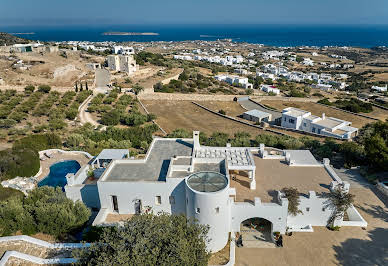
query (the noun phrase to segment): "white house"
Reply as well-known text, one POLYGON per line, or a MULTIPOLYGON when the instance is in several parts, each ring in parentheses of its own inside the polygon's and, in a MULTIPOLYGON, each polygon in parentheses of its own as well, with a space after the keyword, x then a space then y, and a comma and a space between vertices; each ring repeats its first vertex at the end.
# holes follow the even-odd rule
POLYGON ((135 53, 134 49, 133 47, 125 46, 114 46, 113 48, 113 52, 114 54, 131 55, 135 53))
POLYGON ((387 85, 383 86, 372 86, 371 89, 374 90, 375 90, 379 92, 386 92, 387 90, 387 85))
POLYGON ((319 83, 317 84, 313 84, 312 87, 315 88, 328 92, 333 90, 333 86, 329 84, 325 84, 319 83))
POLYGON ((219 75, 215 76, 215 79, 219 81, 223 81, 226 82, 231 85, 236 85, 245 88, 245 89, 252 88, 253 86, 250 82, 249 84, 248 78, 231 75, 219 75))
POLYGON ((304 58, 303 62, 302 63, 303 65, 308 66, 314 66, 314 62, 309 58, 304 58))
POLYGON ((279 95, 280 94, 280 90, 279 89, 272 85, 267 85, 263 84, 265 85, 261 85, 260 90, 261 90, 268 93, 275 93, 273 94, 279 95))
POLYGON ((330 137, 334 137, 344 139, 350 139, 356 136, 358 131, 358 128, 351 127, 351 122, 331 117, 327 117, 323 112, 322 117, 314 116, 310 112, 292 107, 288 107, 282 111, 282 115, 281 126, 287 128, 295 129, 330 137))
MULTIPOLYGON (((295 231, 311 232, 314 226, 325 226, 333 211, 326 205, 327 199, 324 194, 341 184, 349 192, 349 184, 341 180, 335 173, 326 159, 323 164, 316 161, 309 151, 281 150, 266 147, 262 144, 258 147, 218 147, 201 146, 199 140, 199 132, 195 131, 192 138, 182 139, 154 138, 144 159, 112 159, 99 178, 88 179, 89 165, 84 166, 75 174, 67 174, 66 196, 74 201, 81 200, 88 206, 100 209, 92 225, 109 225, 112 215, 116 221, 121 217, 149 212, 157 213, 161 211, 172 214, 183 214, 201 224, 209 225, 208 236, 210 240, 207 246, 209 251, 216 252, 224 248, 228 241, 230 233, 239 232, 244 236, 243 225, 253 219, 259 219, 269 224, 262 230, 268 230, 269 241, 273 242, 272 232, 285 233, 295 231), (279 190, 289 185, 300 189, 300 197, 302 212, 294 216, 288 212, 289 201, 279 190)), ((347 211, 349 220, 337 219, 334 225, 343 226, 364 226, 368 225, 352 205, 347 211)))

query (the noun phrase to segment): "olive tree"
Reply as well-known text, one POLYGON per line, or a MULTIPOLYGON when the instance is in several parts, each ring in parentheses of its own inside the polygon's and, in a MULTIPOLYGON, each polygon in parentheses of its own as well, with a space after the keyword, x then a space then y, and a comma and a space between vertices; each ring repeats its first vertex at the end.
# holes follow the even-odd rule
POLYGON ((333 210, 331 216, 328 221, 328 225, 329 227, 333 227, 334 225, 334 221, 338 219, 342 219, 344 216, 345 211, 353 204, 354 200, 354 195, 349 193, 345 188, 343 183, 341 183, 329 193, 328 197, 327 206, 328 207, 333 210))
POLYGON ((81 265, 207 265, 210 255, 206 250, 207 237, 208 227, 197 223, 193 223, 183 215, 170 215, 165 213, 161 213, 157 215, 151 214, 144 214, 134 216, 121 227, 117 226, 103 229, 98 241, 93 243, 89 249, 74 250, 73 255, 79 259, 78 264, 81 265))
POLYGON ((299 213, 303 213, 302 212, 298 207, 300 203, 299 194, 298 190, 295 188, 292 187, 288 188, 283 188, 282 191, 285 196, 288 200, 289 201, 288 208, 288 212, 294 216, 295 216, 299 213))

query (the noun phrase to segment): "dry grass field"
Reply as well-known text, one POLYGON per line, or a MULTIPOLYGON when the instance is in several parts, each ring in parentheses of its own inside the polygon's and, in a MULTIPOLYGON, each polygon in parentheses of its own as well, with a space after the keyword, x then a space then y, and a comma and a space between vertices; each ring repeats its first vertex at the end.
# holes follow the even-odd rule
POLYGON ((17 53, 13 55, 19 59, 15 60, 10 60, 6 59, 11 55, 8 53, 0 53, 0 76, 5 80, 5 84, 8 85, 25 86, 30 84, 34 85, 47 84, 56 87, 73 87, 75 82, 81 80, 90 80, 89 85, 90 86, 94 77, 94 72, 86 68, 86 63, 91 62, 102 62, 104 57, 90 56, 85 56, 81 57, 79 52, 67 51, 67 59, 59 54, 61 53, 46 53, 42 54, 38 53, 17 53), (26 64, 32 64, 31 68, 27 70, 12 69, 12 64, 18 60, 22 60, 26 64))
MULTIPOLYGON (((268 106, 281 110, 287 107, 293 107, 298 108, 309 111, 314 115, 321 116, 323 112, 328 116, 334 117, 348 121, 352 122, 352 126, 360 128, 365 125, 369 123, 374 122, 374 120, 358 116, 338 110, 333 109, 328 107, 313 103, 294 102, 282 101, 276 101, 263 100, 261 103, 268 106)), ((374 111, 371 113, 366 114, 366 115, 380 119, 388 118, 388 111, 382 110, 383 109, 374 108, 374 111)))
MULTIPOLYGON (((245 125, 220 117, 205 110, 195 105, 190 101, 154 101, 144 100, 143 103, 148 110, 150 112, 156 115, 157 117, 156 121, 163 129, 169 133, 178 128, 183 128, 190 131, 197 130, 210 134, 214 132, 224 132, 232 135, 237 132, 241 131, 248 132, 253 136, 260 134, 266 131, 245 125)), ((235 109, 238 107, 232 107, 235 109)))

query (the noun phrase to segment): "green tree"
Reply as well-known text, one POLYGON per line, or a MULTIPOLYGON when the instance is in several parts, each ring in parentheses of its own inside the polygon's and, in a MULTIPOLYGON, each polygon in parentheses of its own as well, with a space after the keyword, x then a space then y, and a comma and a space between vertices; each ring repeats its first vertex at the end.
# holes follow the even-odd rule
POLYGON ((30 94, 34 92, 35 90, 35 86, 31 85, 29 85, 24 88, 24 89, 26 93, 26 94, 30 94))
POLYGON ((41 85, 38 87, 38 91, 45 93, 49 93, 51 89, 52 88, 48 85, 41 85))
POLYGON ((140 92, 144 90, 144 88, 138 84, 135 84, 132 89, 134 91, 135 95, 138 95, 140 92))
POLYGON ((326 205, 331 209, 332 209, 332 214, 328 221, 328 226, 333 227, 333 224, 336 219, 342 219, 344 216, 344 214, 351 205, 353 204, 354 200, 354 195, 351 194, 345 189, 343 184, 339 184, 336 188, 329 193, 328 197, 328 201, 326 205))
POLYGON ((65 112, 66 116, 66 118, 70 120, 74 120, 77 117, 78 113, 78 109, 74 108, 70 108, 72 109, 69 109, 65 112))
POLYGON ((82 135, 77 133, 72 133, 74 134, 71 134, 67 137, 66 142, 65 141, 67 147, 72 148, 78 148, 83 144, 85 140, 83 136, 82 135))
POLYGON ((107 125, 112 126, 117 125, 120 121, 120 114, 117 110, 113 110, 109 112, 103 114, 101 118, 101 122, 103 125, 107 125))
POLYGON ((364 150, 363 146, 355 142, 344 142, 339 146, 339 150, 341 153, 344 159, 344 163, 346 167, 350 167, 357 166, 363 163, 365 157, 364 150))
POLYGON ((125 223, 123 227, 104 228, 102 234, 98 237, 98 241, 92 244, 91 248, 76 250, 72 254, 79 259, 78 265, 207 265, 210 255, 206 250, 207 237, 208 227, 190 221, 183 215, 171 215, 163 213, 158 215, 150 214, 144 214, 133 217, 125 223))

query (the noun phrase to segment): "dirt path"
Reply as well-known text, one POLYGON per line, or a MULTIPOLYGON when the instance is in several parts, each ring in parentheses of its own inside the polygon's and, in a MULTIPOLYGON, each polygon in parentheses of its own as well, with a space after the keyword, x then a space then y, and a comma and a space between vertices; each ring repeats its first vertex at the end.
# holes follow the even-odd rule
POLYGON ((80 121, 81 125, 83 125, 87 123, 91 123, 93 126, 97 127, 100 125, 97 121, 93 120, 93 119, 89 112, 87 112, 87 109, 90 103, 90 102, 94 96, 95 95, 91 95, 82 103, 80 107, 78 116, 80 121))

